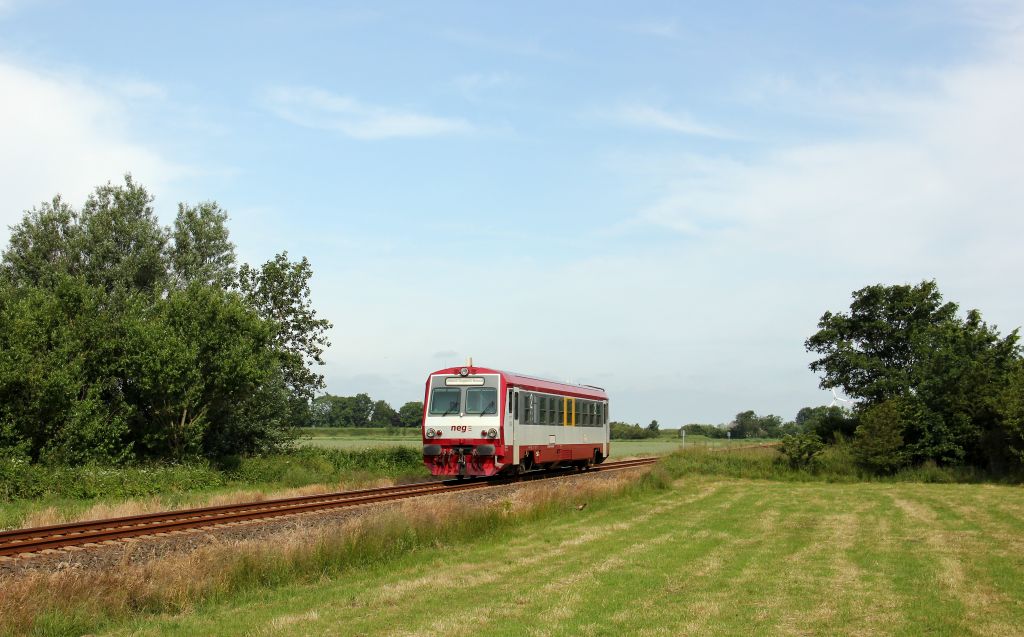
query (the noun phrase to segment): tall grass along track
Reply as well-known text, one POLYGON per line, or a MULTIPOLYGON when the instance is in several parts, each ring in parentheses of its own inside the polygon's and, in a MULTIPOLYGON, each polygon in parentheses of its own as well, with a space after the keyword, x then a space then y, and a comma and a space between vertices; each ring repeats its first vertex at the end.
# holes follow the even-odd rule
MULTIPOLYGON (((548 479, 564 476, 567 472, 552 472, 485 480, 459 481, 434 481, 405 485, 268 500, 257 502, 189 509, 15 530, 0 533, 0 557, 17 557, 48 550, 87 546, 110 541, 268 518, 272 518, 415 497, 491 487, 515 482, 548 479)), ((657 458, 643 458, 604 464, 591 470, 611 471, 653 464, 657 458)))

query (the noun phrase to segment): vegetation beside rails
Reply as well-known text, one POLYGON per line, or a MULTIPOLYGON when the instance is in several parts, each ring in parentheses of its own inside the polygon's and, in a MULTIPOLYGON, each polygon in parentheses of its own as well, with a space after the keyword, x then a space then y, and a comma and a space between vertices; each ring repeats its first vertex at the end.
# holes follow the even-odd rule
POLYGON ((380 569, 412 553, 458 547, 469 541, 486 541, 499 533, 574 511, 582 501, 593 510, 618 497, 638 497, 671 486, 672 472, 656 467, 638 479, 633 475, 619 475, 583 484, 554 484, 547 488, 527 490, 494 506, 468 507, 457 501, 409 500, 394 514, 362 516, 337 527, 311 532, 297 531, 275 542, 246 541, 206 546, 188 555, 174 555, 143 565, 127 564, 98 573, 67 570, 50 573, 30 573, 16 578, 0 579, 0 635, 57 635, 90 633, 133 621, 148 622, 154 615, 187 612, 203 605, 222 604, 287 585, 323 583, 340 575, 380 569))
POLYGON ((52 507, 58 509, 58 517, 80 511, 98 502, 115 502, 138 498, 158 497, 157 508, 161 503, 171 506, 192 501, 205 495, 243 489, 288 489, 317 484, 336 485, 343 482, 365 482, 382 478, 407 479, 426 476, 420 451, 405 447, 377 447, 361 449, 328 449, 305 447, 289 452, 255 457, 228 458, 215 465, 207 462, 118 467, 96 466, 51 466, 15 460, 0 460, 0 528, 17 527, 31 512, 52 507))
POLYGON ((878 475, 864 469, 857 464, 850 443, 840 443, 824 448, 806 467, 794 468, 776 448, 742 448, 713 451, 699 447, 682 449, 664 457, 662 465, 675 476, 705 475, 737 478, 784 481, 869 482, 975 483, 988 482, 1019 483, 1023 477, 1014 475, 994 476, 977 468, 964 466, 939 466, 932 462, 927 462, 919 466, 906 468, 889 475, 878 475))

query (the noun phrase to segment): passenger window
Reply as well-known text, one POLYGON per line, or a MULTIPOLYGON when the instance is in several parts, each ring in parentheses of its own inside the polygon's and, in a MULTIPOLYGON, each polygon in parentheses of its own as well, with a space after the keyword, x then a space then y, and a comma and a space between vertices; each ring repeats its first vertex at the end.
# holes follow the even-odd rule
POLYGON ((509 388, 507 396, 507 409, 510 414, 513 412, 513 390, 509 388))
POLYGON ((557 414, 555 424, 559 426, 562 426, 564 422, 564 399, 560 397, 556 398, 557 414))
POLYGON ((597 403, 596 407, 597 413, 597 418, 596 425, 603 425, 603 406, 601 403, 597 403))

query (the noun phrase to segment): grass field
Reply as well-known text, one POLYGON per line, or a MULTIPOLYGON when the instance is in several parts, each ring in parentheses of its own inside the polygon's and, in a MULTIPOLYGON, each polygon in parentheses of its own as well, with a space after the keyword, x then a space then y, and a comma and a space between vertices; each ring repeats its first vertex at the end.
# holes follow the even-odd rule
POLYGON ((450 537, 433 547, 306 584, 258 590, 200 606, 183 614, 141 618, 113 629, 113 634, 172 635, 219 634, 282 635, 751 635, 1015 635, 1024 627, 1024 488, 1004 486, 962 484, 785 482, 689 476, 668 489, 595 502, 581 511, 570 505, 561 513, 474 537, 450 537))

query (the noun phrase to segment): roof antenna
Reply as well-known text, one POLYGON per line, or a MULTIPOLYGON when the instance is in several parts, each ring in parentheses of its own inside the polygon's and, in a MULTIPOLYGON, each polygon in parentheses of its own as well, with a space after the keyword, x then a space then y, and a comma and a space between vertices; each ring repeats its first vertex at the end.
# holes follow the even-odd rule
POLYGON ((851 399, 841 398, 837 395, 835 388, 832 388, 831 390, 833 397, 833 399, 829 406, 829 407, 833 407, 837 405, 837 403, 852 403, 851 399))
POLYGON ((471 369, 473 368, 473 360, 472 356, 468 356, 470 357, 467 357, 466 366, 467 367, 471 369))

